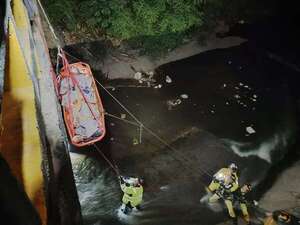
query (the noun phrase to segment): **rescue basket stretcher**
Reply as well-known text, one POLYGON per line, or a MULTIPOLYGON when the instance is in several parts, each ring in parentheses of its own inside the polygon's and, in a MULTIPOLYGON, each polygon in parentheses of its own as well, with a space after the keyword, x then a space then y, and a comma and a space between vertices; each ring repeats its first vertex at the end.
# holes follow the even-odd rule
POLYGON ((96 84, 89 65, 83 62, 69 63, 63 50, 59 50, 58 56, 62 61, 62 67, 59 71, 59 75, 57 81, 57 88, 63 110, 64 119, 70 139, 71 143, 77 147, 81 147, 92 144, 102 139, 106 133, 104 115, 104 111, 101 99, 98 92, 96 84))

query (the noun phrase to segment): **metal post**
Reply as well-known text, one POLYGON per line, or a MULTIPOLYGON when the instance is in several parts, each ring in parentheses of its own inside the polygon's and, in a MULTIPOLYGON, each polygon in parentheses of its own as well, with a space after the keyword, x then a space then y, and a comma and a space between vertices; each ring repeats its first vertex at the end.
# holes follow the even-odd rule
POLYGON ((142 142, 142 134, 143 126, 144 125, 140 124, 139 129, 139 144, 143 143, 142 142))

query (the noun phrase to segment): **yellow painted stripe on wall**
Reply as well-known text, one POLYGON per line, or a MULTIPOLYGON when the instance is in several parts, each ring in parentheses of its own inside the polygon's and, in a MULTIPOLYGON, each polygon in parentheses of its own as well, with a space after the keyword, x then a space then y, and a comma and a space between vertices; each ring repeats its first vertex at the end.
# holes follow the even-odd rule
MULTIPOLYGON (((33 85, 26 66, 25 60, 30 60, 31 52, 31 48, 22 48, 22 53, 19 41, 26 32, 24 32, 28 23, 26 23, 27 17, 23 14, 17 14, 22 11, 20 0, 13 1, 16 24, 11 19, 9 22, 8 57, 8 66, 5 81, 5 91, 3 96, 2 111, 2 118, 4 130, 1 139, 1 152, 8 162, 14 173, 19 181, 23 186, 28 196, 38 211, 44 224, 46 224, 46 212, 43 188, 43 178, 41 168, 41 146, 36 114, 33 85), (17 29, 20 29, 15 24, 22 27, 22 32, 18 33, 22 37, 17 38, 17 29)), ((26 36, 22 41, 26 41, 22 45, 29 46, 26 36)))

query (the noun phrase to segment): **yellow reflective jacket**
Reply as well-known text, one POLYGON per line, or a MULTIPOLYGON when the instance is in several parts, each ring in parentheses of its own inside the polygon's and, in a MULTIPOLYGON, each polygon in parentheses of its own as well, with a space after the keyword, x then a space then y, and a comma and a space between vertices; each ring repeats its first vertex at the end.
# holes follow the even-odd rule
POLYGON ((136 186, 126 186, 126 184, 121 184, 121 189, 124 193, 122 200, 123 203, 126 204, 130 203, 132 207, 136 207, 138 205, 142 202, 143 194, 143 189, 142 185, 136 186))
POLYGON ((231 169, 227 168, 222 168, 214 175, 214 179, 210 185, 208 186, 209 190, 213 192, 213 191, 217 190, 221 187, 220 183, 224 183, 223 184, 227 190, 228 189, 231 192, 233 192, 237 190, 239 186, 238 181, 238 177, 236 173, 232 173, 231 169))
POLYGON ((277 224, 272 217, 273 216, 271 216, 267 217, 264 221, 264 225, 277 225, 277 224))

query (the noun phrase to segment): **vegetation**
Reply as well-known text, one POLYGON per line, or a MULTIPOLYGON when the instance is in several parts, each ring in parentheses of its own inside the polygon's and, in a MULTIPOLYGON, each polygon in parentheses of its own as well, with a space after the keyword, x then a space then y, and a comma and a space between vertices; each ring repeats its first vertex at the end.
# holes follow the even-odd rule
POLYGON ((124 40, 141 49, 147 54, 159 54, 175 47, 179 45, 188 34, 208 27, 209 28, 213 27, 217 19, 220 18, 231 21, 250 16, 253 11, 257 16, 257 4, 253 4, 254 0, 44 0, 48 12, 54 24, 70 31, 80 31, 83 27, 86 32, 104 34, 109 38, 124 40))

